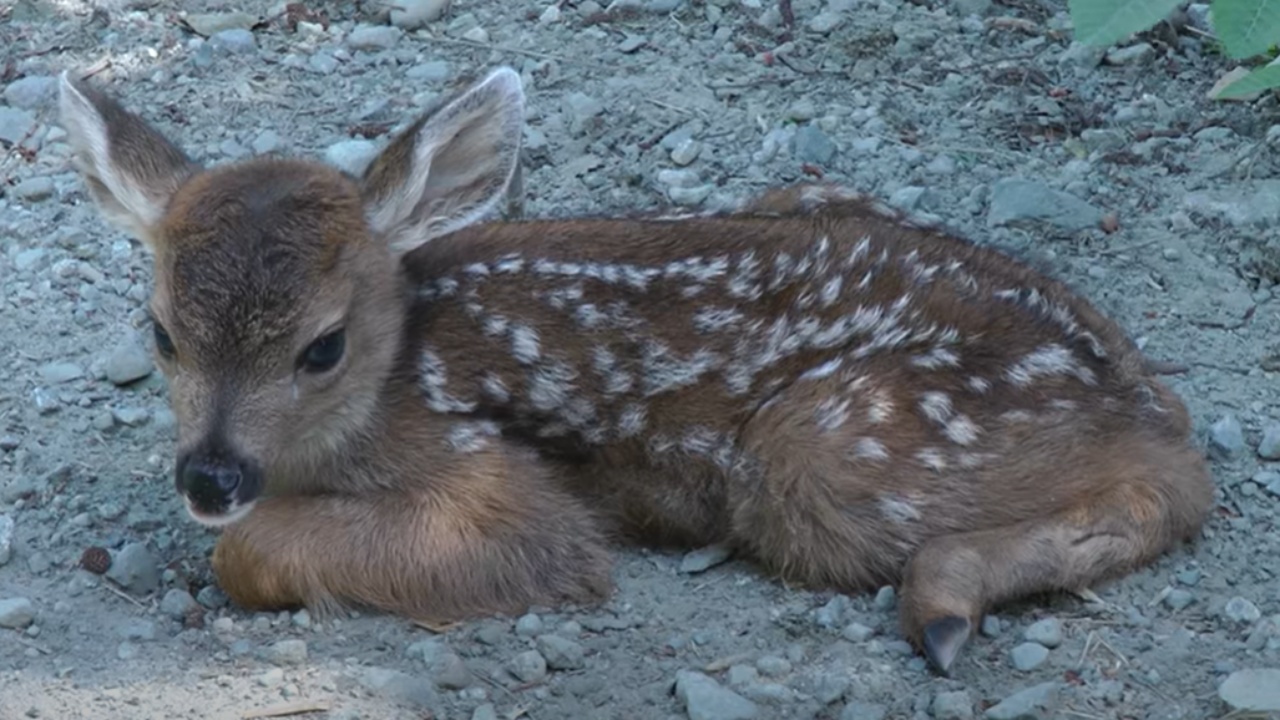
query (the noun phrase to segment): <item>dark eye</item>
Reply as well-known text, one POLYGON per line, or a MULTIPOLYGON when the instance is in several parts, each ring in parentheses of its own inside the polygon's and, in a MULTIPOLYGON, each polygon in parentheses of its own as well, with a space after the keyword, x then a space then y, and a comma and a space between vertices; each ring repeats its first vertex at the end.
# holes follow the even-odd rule
POLYGON ((308 372, 317 373, 332 369, 342 358, 345 348, 345 329, 339 329, 317 339, 305 350, 300 359, 300 367, 308 372))
POLYGON ((153 331, 155 344, 160 354, 167 359, 172 359, 176 353, 176 349, 171 338, 165 328, 158 321, 153 323, 153 331))

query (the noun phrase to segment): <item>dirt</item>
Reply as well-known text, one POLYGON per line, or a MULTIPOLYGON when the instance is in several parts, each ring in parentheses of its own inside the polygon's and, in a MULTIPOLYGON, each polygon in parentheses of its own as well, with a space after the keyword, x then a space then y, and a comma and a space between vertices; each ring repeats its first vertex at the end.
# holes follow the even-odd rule
MULTIPOLYGON (((972 717, 1207 718, 1225 715, 1238 687, 1280 665, 1276 507, 1280 489, 1280 290, 1280 107, 1272 95, 1244 103, 1211 102, 1205 93, 1231 66, 1197 28, 1172 23, 1105 53, 1072 45, 1064 2, 844 0, 630 0, 619 4, 455 1, 446 15, 414 31, 391 30, 376 4, 308 3, 309 7, 162 1, 90 5, 74 0, 0 0, 0 158, 0 626, 0 718, 233 718, 288 702, 330 718, 968 718, 972 717), (94 78, 208 164, 266 151, 310 153, 348 164, 408 120, 450 84, 500 63, 522 71, 530 101, 525 154, 525 213, 538 216, 718 205, 765 186, 820 176, 854 186, 1012 252, 1072 284, 1121 321, 1167 369, 1196 419, 1197 440, 1212 458, 1219 505, 1198 541, 1146 569, 1082 595, 1056 595, 996 609, 949 679, 932 675, 899 636, 892 589, 855 597, 791 590, 737 559, 619 549, 614 597, 603 609, 535 608, 531 615, 431 629, 368 613, 322 622, 304 614, 252 615, 229 606, 211 582, 206 558, 216 536, 187 518, 172 485, 173 424, 162 379, 145 358, 150 263, 140 246, 103 224, 72 169, 49 89, 62 69, 99 70, 94 78), (181 15, 238 10, 264 22, 204 41, 181 15), (89 565, 111 559, 107 577, 80 565, 90 547, 89 565)), ((1249 689, 1275 703, 1276 685, 1249 689)))

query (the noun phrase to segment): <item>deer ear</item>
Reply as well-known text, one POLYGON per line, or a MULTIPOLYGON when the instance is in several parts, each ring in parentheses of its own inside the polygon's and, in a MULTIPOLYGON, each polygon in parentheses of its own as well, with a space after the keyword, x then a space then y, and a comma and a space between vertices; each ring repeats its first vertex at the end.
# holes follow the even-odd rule
POLYGON ((418 121, 392 141, 367 168, 362 178, 371 227, 384 236, 394 252, 404 254, 439 236, 474 223, 495 207, 507 191, 518 164, 524 113, 524 96, 519 75, 511 68, 501 67, 418 121))
POLYGON ((59 84, 60 119, 73 150, 73 163, 84 179, 91 197, 106 219, 118 228, 143 241, 154 250, 153 228, 160 219, 170 198, 184 180, 200 168, 169 140, 139 117, 129 112, 108 95, 72 79, 69 72, 63 72, 59 84))

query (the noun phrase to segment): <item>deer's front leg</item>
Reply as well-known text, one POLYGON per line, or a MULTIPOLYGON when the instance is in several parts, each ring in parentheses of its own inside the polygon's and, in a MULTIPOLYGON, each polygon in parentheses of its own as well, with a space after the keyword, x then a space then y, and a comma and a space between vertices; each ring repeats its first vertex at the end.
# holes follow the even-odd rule
POLYGON ((221 587, 238 606, 262 610, 304 606, 320 612, 347 605, 361 605, 413 618, 440 622, 501 612, 519 612, 530 605, 589 604, 602 600, 610 590, 610 563, 599 528, 581 504, 537 477, 512 477, 503 473, 475 473, 413 492, 385 491, 375 495, 285 496, 263 499, 247 517, 227 529, 213 554, 213 565, 221 587))

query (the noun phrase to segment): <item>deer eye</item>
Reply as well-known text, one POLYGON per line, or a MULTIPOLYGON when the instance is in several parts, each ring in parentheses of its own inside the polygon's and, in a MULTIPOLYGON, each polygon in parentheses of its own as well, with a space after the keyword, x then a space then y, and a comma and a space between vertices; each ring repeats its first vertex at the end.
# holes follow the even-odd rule
POLYGON ((176 349, 170 336, 162 324, 157 321, 153 321, 153 333, 156 346, 160 354, 166 359, 173 359, 176 354, 176 349))
POLYGON ((341 360, 345 349, 345 329, 338 329, 319 338, 312 342, 303 353, 299 359, 299 366, 307 372, 318 373, 330 370, 341 360))

